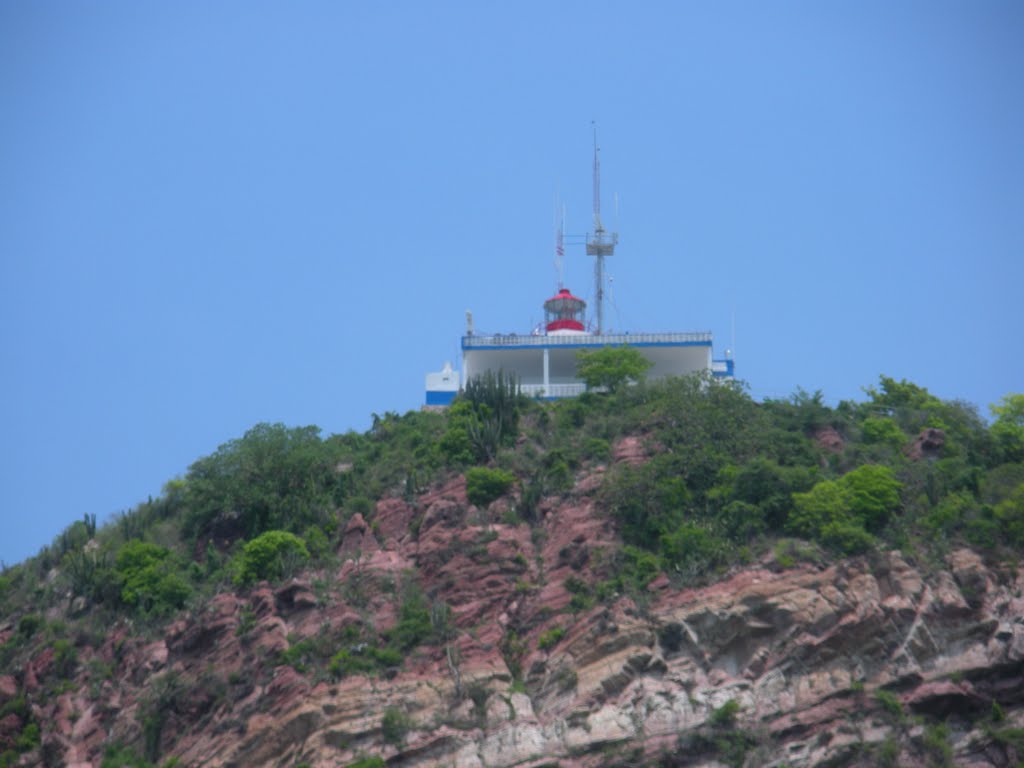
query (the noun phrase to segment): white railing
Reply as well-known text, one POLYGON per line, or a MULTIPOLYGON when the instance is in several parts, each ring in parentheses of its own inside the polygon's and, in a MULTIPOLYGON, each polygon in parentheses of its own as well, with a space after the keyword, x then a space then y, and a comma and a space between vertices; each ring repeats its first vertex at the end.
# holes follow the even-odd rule
POLYGON ((506 346, 530 346, 545 347, 566 346, 573 347, 577 346, 634 345, 694 343, 711 343, 713 335, 709 332, 691 332, 687 333, 652 333, 595 335, 591 334, 573 335, 514 335, 462 336, 462 348, 506 346))
POLYGON ((572 384, 550 384, 546 387, 542 384, 521 384, 519 388, 521 393, 528 397, 551 397, 555 398, 570 397, 576 397, 586 391, 586 385, 582 383, 574 383, 572 384))

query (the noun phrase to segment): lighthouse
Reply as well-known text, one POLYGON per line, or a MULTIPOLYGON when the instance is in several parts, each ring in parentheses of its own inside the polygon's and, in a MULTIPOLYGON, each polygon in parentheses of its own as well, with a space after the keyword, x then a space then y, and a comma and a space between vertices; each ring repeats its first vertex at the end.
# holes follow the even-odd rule
MULTIPOLYGON (((502 371, 518 380, 521 394, 547 400, 578 396, 587 388, 576 372, 577 355, 582 350, 629 346, 641 352, 651 364, 645 376, 649 379, 707 373, 717 378, 731 379, 734 374, 734 362, 728 352, 724 359, 714 359, 712 353, 712 334, 708 331, 633 333, 609 332, 604 323, 604 258, 614 254, 619 235, 606 232, 600 217, 599 149, 595 138, 593 167, 594 185, 594 232, 586 237, 586 254, 595 257, 595 318, 589 325, 586 317, 587 303, 561 284, 560 274, 557 293, 543 302, 544 322, 529 334, 490 334, 477 332, 468 312, 466 331, 461 340, 462 363, 460 372, 447 363, 441 372, 428 373, 426 377, 426 406, 445 406, 450 404, 464 386, 476 376, 502 371)), ((560 228, 556 240, 556 258, 559 264, 563 252, 560 228)))
POLYGON ((585 335, 584 314, 586 304, 583 300, 572 295, 568 289, 561 288, 556 295, 544 302, 545 320, 545 329, 548 335, 585 335))

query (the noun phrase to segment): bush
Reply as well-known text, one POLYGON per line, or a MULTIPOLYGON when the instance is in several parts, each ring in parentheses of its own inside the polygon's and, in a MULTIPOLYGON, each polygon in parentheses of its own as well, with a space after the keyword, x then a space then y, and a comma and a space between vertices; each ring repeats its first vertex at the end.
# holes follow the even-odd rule
POLYGON ((553 647, 564 637, 565 633, 564 628, 556 627, 541 633, 538 640, 538 648, 541 650, 547 650, 553 647))
POLYGON ((381 724, 382 734, 384 741, 389 744, 396 746, 401 746, 408 732, 412 726, 411 718, 404 712, 396 708, 387 708, 384 713, 381 724))
POLYGON ((661 571, 657 557, 653 554, 631 546, 624 546, 620 553, 620 560, 617 564, 616 580, 622 590, 643 590, 661 571))
POLYGON ((370 674, 380 670, 393 669, 401 666, 404 657, 400 651, 392 648, 378 648, 362 644, 352 649, 342 649, 331 658, 328 669, 331 675, 337 679, 356 674, 370 674))
POLYGON ((862 430, 863 438, 866 443, 876 443, 889 445, 898 449, 906 442, 906 436, 897 424, 891 418, 881 417, 866 417, 862 424, 862 430))
POLYGON ((433 633, 433 627, 428 603, 421 589, 413 582, 408 582, 403 589, 402 601, 399 611, 399 621, 390 634, 391 643, 393 647, 404 653, 429 639, 433 633))
POLYGON ((144 614, 158 616, 168 614, 182 607, 193 591, 181 574, 182 563, 170 550, 148 542, 133 540, 125 544, 118 554, 115 564, 115 572, 121 586, 121 601, 144 614))
POLYGON ((466 481, 467 497, 471 503, 479 507, 484 507, 500 497, 506 494, 515 482, 515 476, 508 472, 501 470, 482 467, 474 467, 465 473, 466 481))
POLYGON ((735 723, 740 707, 739 703, 734 699, 730 699, 726 703, 712 711, 710 718, 710 722, 714 727, 721 728, 732 727, 735 723))
POLYGON ((58 677, 65 679, 70 678, 78 666, 78 656, 75 647, 69 640, 64 639, 60 639, 55 641, 53 645, 55 670, 58 677))
POLYGON ((100 768, 152 768, 153 764, 138 755, 131 748, 117 744, 112 744, 107 747, 104 753, 100 768))
POLYGON ((45 623, 42 617, 36 614, 26 614, 19 619, 18 626, 18 634, 23 638, 27 639, 32 637, 45 623))
POLYGON ((358 759, 354 762, 349 764, 346 768, 386 768, 386 762, 380 756, 371 756, 358 759))
POLYGON ((725 561, 728 546, 726 541, 705 527, 690 523, 686 523, 669 533, 662 536, 661 547, 666 564, 681 572, 694 573, 715 567, 725 561))
POLYGON ((891 514, 899 508, 901 483, 896 479, 891 468, 874 464, 867 464, 850 471, 839 479, 849 495, 848 499, 849 511, 868 531, 877 532, 887 523, 891 514))
POLYGON ((1024 547, 1024 483, 1022 483, 1005 499, 994 506, 994 517, 1003 530, 1005 539, 1013 547, 1024 547))
POLYGON ((875 694, 876 700, 889 717, 896 721, 902 720, 904 712, 902 703, 898 697, 890 691, 884 690, 878 690, 875 694))
POLYGON ((186 508, 185 533, 190 536, 215 535, 222 538, 252 537, 269 530, 282 529, 300 531, 312 524, 321 524, 333 517, 333 511, 343 499, 343 476, 337 471, 338 445, 335 441, 321 441, 318 427, 288 428, 281 424, 258 424, 240 438, 221 445, 215 453, 192 464, 187 475, 183 495, 186 508))
POLYGON ((936 723, 926 727, 922 742, 924 750, 929 759, 928 765, 937 768, 950 768, 954 767, 953 756, 953 749, 950 743, 950 733, 948 725, 944 723, 936 723))
POLYGON ((275 580, 283 578, 309 559, 309 553, 302 539, 285 531, 276 530, 266 532, 245 544, 237 562, 234 579, 237 584, 248 584, 262 579, 275 580))
POLYGON ((901 483, 895 478, 891 469, 878 465, 863 465, 836 480, 826 480, 818 483, 807 493, 793 493, 794 510, 789 517, 787 528, 792 533, 821 542, 846 555, 864 551, 873 541, 868 531, 878 531, 888 522, 890 515, 899 507, 901 483))

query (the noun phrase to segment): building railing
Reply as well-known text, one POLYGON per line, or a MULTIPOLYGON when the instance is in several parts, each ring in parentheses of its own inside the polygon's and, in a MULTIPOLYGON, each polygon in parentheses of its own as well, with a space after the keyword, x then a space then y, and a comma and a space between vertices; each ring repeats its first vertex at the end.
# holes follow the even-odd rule
POLYGON ((575 383, 571 384, 550 384, 546 387, 542 384, 520 384, 520 392, 527 397, 543 397, 552 398, 575 397, 586 391, 586 385, 582 383, 575 383))
POLYGON ((685 344, 700 344, 712 342, 712 334, 708 332, 689 332, 685 333, 660 333, 608 334, 599 336, 591 334, 573 335, 510 335, 462 336, 462 349, 504 346, 513 347, 533 346, 540 347, 565 347, 620 345, 685 344))

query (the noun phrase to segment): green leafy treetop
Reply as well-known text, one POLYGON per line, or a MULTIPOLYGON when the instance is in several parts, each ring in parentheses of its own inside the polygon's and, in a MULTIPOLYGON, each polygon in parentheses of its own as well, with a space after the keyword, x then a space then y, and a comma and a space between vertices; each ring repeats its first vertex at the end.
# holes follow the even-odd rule
POLYGON ((577 353, 577 376, 584 381, 588 389, 605 388, 610 392, 616 392, 625 384, 639 381, 653 364, 636 349, 628 346, 616 347, 607 346, 596 350, 582 350, 577 353))
POLYGON ((1003 458, 1007 461, 1024 461, 1024 394, 1016 393, 1005 395, 998 404, 990 405, 990 412, 997 418, 991 428, 991 432, 1003 454, 1003 458))

